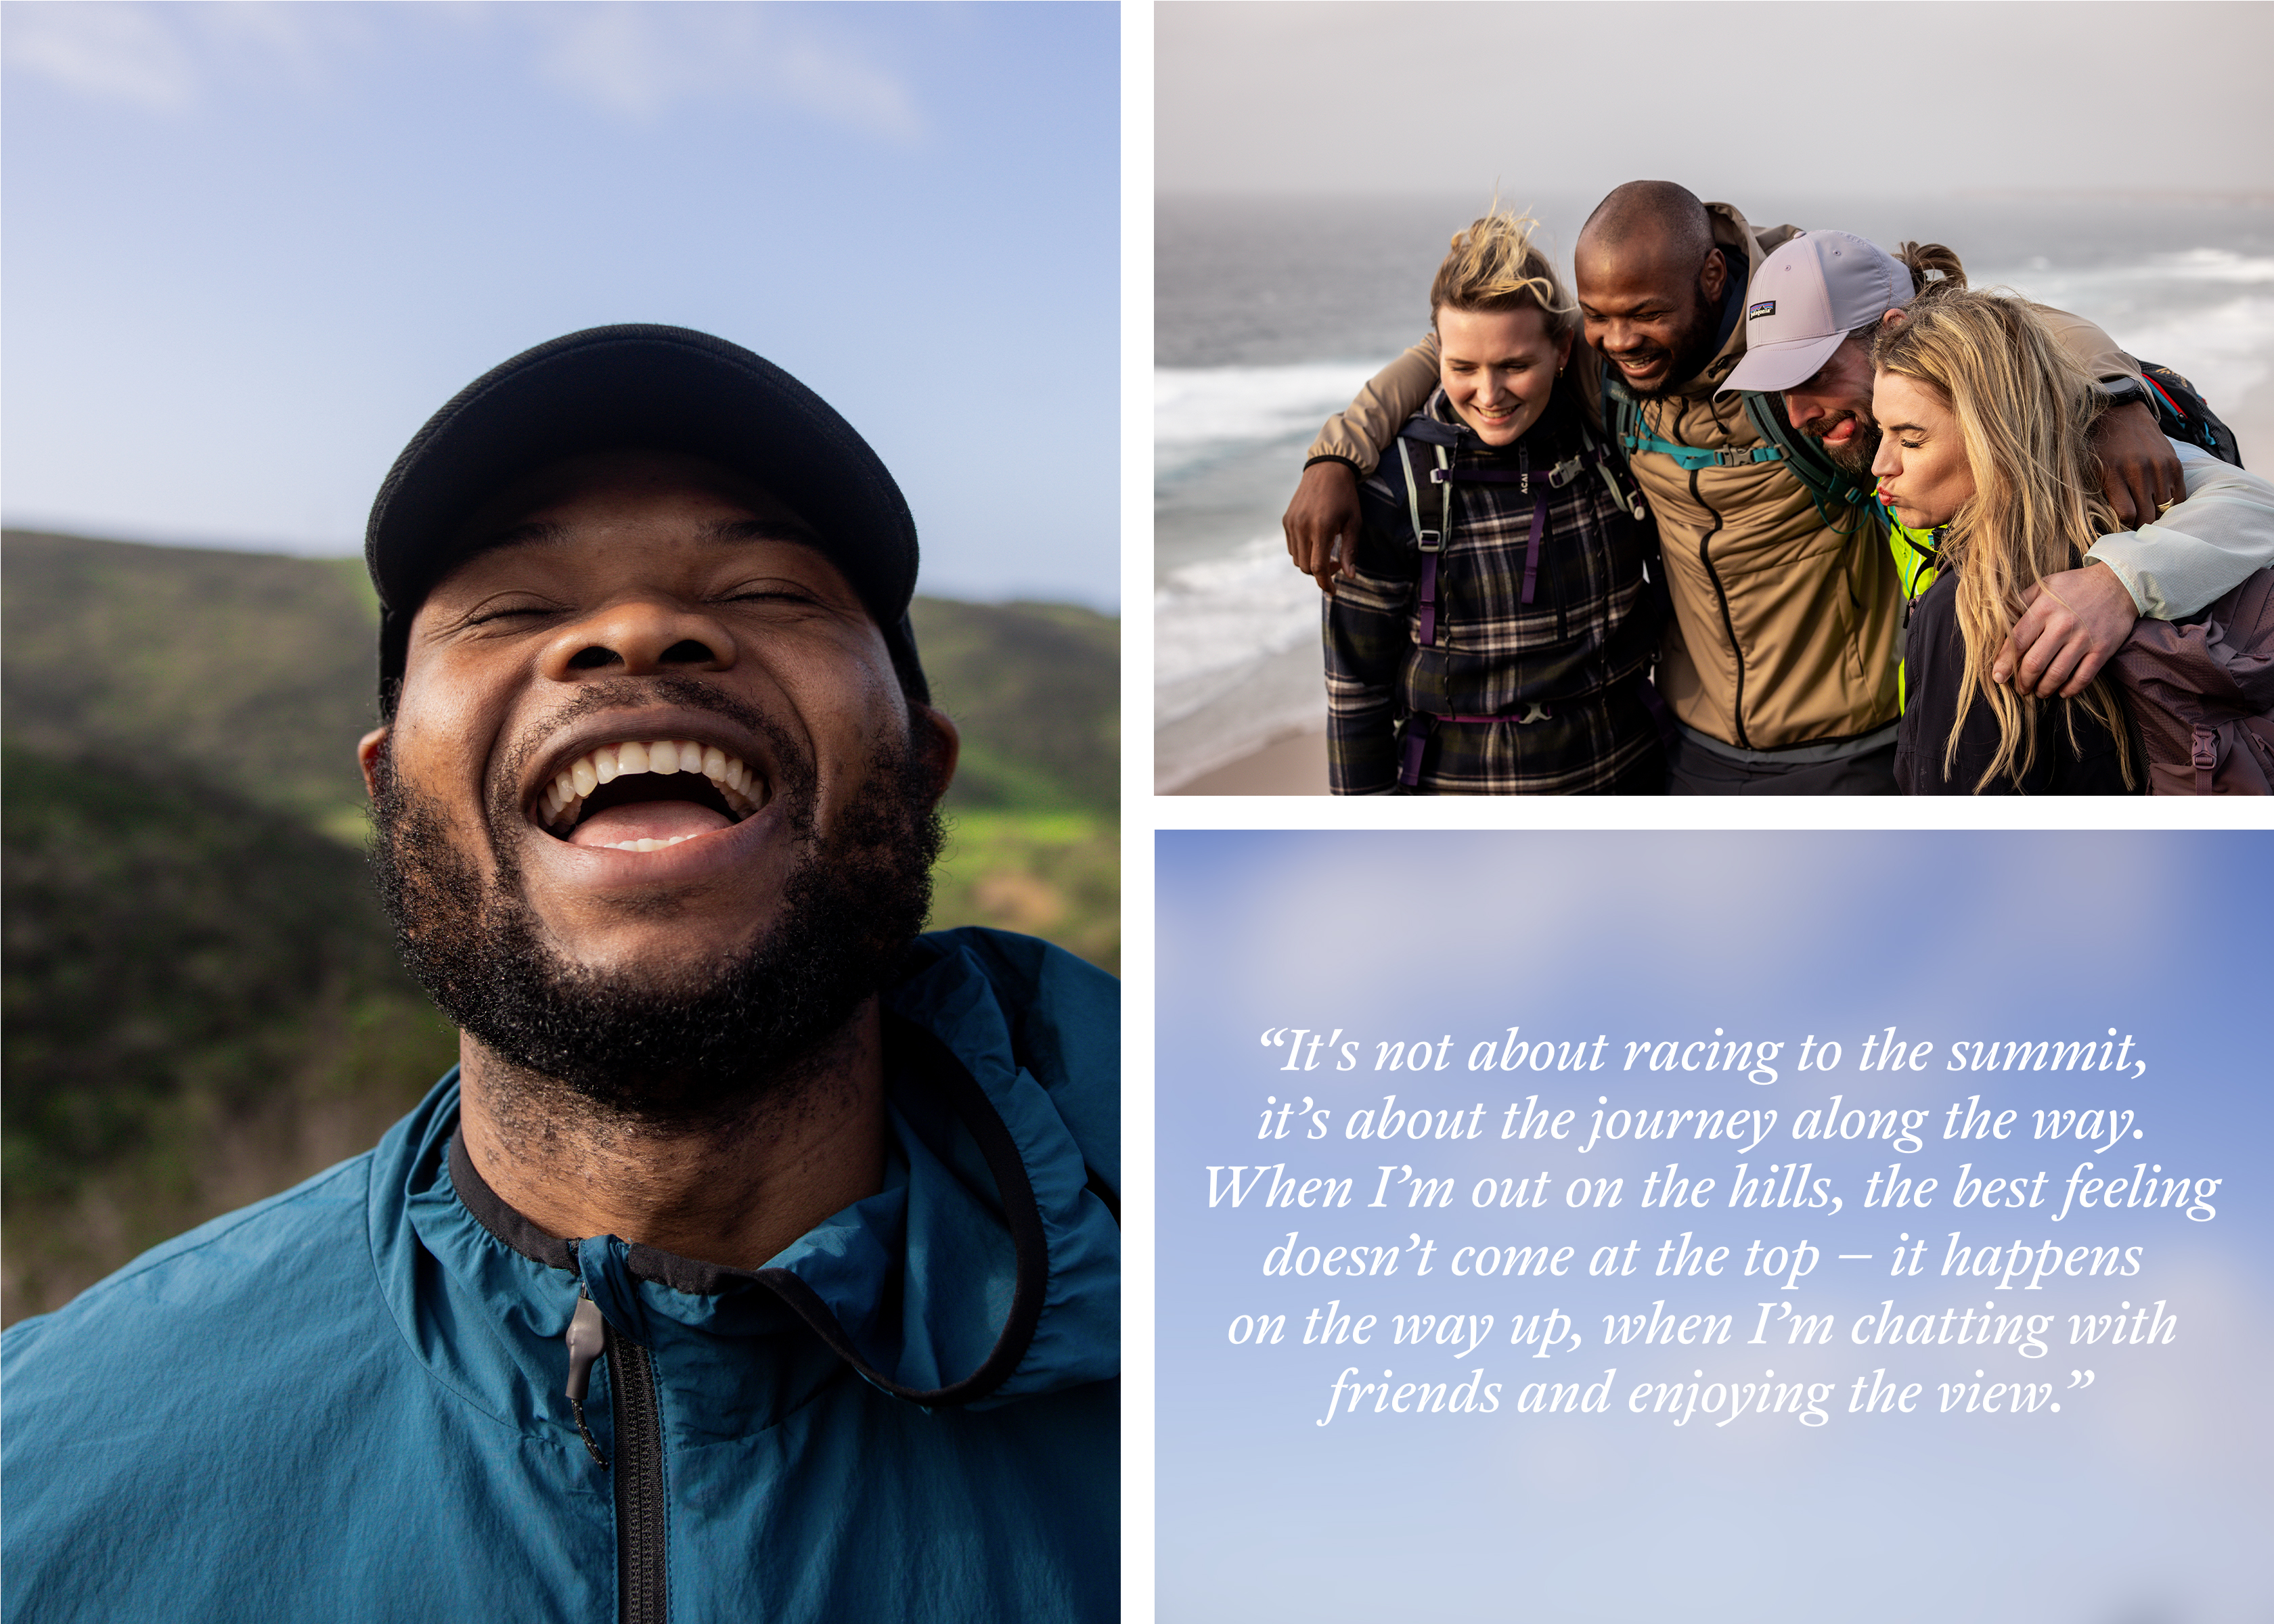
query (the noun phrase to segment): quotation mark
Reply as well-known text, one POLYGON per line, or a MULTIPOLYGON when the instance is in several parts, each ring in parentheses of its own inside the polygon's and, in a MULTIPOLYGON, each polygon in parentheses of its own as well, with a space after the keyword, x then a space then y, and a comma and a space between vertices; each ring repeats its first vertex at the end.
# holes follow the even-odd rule
POLYGON ((2070 1387, 2071 1390, 2091 1386, 2095 1379, 2095 1372, 2090 1370, 2079 1371, 2073 1369, 2070 1373, 2071 1379, 2070 1387))
POLYGON ((1261 1037, 1261 1045, 1267 1047, 1285 1047, 1288 1034, 1291 1029, 1284 1028, 1265 1029, 1261 1037))

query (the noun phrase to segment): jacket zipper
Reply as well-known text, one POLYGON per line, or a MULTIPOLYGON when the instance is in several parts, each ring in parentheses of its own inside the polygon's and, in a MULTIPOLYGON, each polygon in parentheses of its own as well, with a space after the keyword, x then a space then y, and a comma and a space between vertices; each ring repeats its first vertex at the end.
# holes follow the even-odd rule
POLYGON ((1736 668, 1733 722, 1739 748, 1751 748, 1744 724, 1744 658, 1734 627, 1726 590, 1708 552, 1711 540, 1720 529, 1724 519, 1717 509, 1704 502, 1700 488, 1701 470, 1690 470, 1690 494, 1698 505, 1713 515, 1713 523, 1699 541, 1698 557, 1713 583, 1736 668))
POLYGON ((612 1470, 616 1515, 619 1616, 623 1624, 668 1624, 667 1513, 663 1464, 663 1442, 651 1357, 647 1349, 620 1336, 611 1326, 605 1332, 614 1440, 612 1470))

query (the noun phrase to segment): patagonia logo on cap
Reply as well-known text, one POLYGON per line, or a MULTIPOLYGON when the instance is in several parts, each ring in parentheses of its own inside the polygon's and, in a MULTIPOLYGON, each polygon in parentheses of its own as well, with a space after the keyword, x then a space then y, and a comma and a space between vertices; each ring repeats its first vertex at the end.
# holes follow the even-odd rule
POLYGON ((1748 319, 1773 315, 1775 309, 1775 301, 1772 299, 1758 302, 1749 306, 1747 312, 1748 319))

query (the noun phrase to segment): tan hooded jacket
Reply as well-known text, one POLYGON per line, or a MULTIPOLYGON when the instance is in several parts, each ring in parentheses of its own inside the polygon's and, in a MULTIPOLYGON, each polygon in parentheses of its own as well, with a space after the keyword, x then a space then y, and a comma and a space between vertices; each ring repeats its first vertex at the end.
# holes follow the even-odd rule
MULTIPOLYGON (((1683 724, 1726 745, 1750 751, 1799 751, 1861 739, 1897 720, 1901 593, 1885 538, 1860 514, 1840 530, 1826 526, 1806 487, 1779 462, 1682 470, 1667 454, 1644 451, 1630 464, 1656 518, 1675 610, 1655 678, 1660 692, 1683 724)), ((1350 408, 1325 425, 1309 455, 1343 458, 1365 471, 1438 384, 1438 352, 1434 333, 1371 380, 1350 408)), ((1742 452, 1764 443, 1736 394, 1716 402, 1713 395, 1744 353, 1743 320, 1702 372, 1640 405, 1645 422, 1654 434, 1679 446, 1742 452)), ((1716 243, 1745 252, 1749 283, 1768 253, 1798 233, 1790 225, 1756 230, 1728 203, 1707 204, 1716 243)), ((2137 367, 2092 323, 2048 312, 2065 346, 2097 378, 2136 374, 2137 367)), ((1600 358, 1584 345, 1572 364, 1593 409, 1599 410, 1600 358)))

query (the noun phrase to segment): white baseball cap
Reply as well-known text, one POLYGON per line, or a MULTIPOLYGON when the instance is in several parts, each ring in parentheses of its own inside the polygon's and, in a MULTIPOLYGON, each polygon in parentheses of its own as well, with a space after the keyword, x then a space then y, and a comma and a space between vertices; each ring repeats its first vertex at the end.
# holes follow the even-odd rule
POLYGON ((1746 291, 1746 344, 1744 356, 1717 391, 1775 392, 1796 387, 1815 374, 1851 330, 1877 322, 1886 311, 1909 303, 1913 286, 1909 269, 1884 250, 1863 237, 1840 231, 1806 232, 1774 250, 1754 274, 1746 291))

